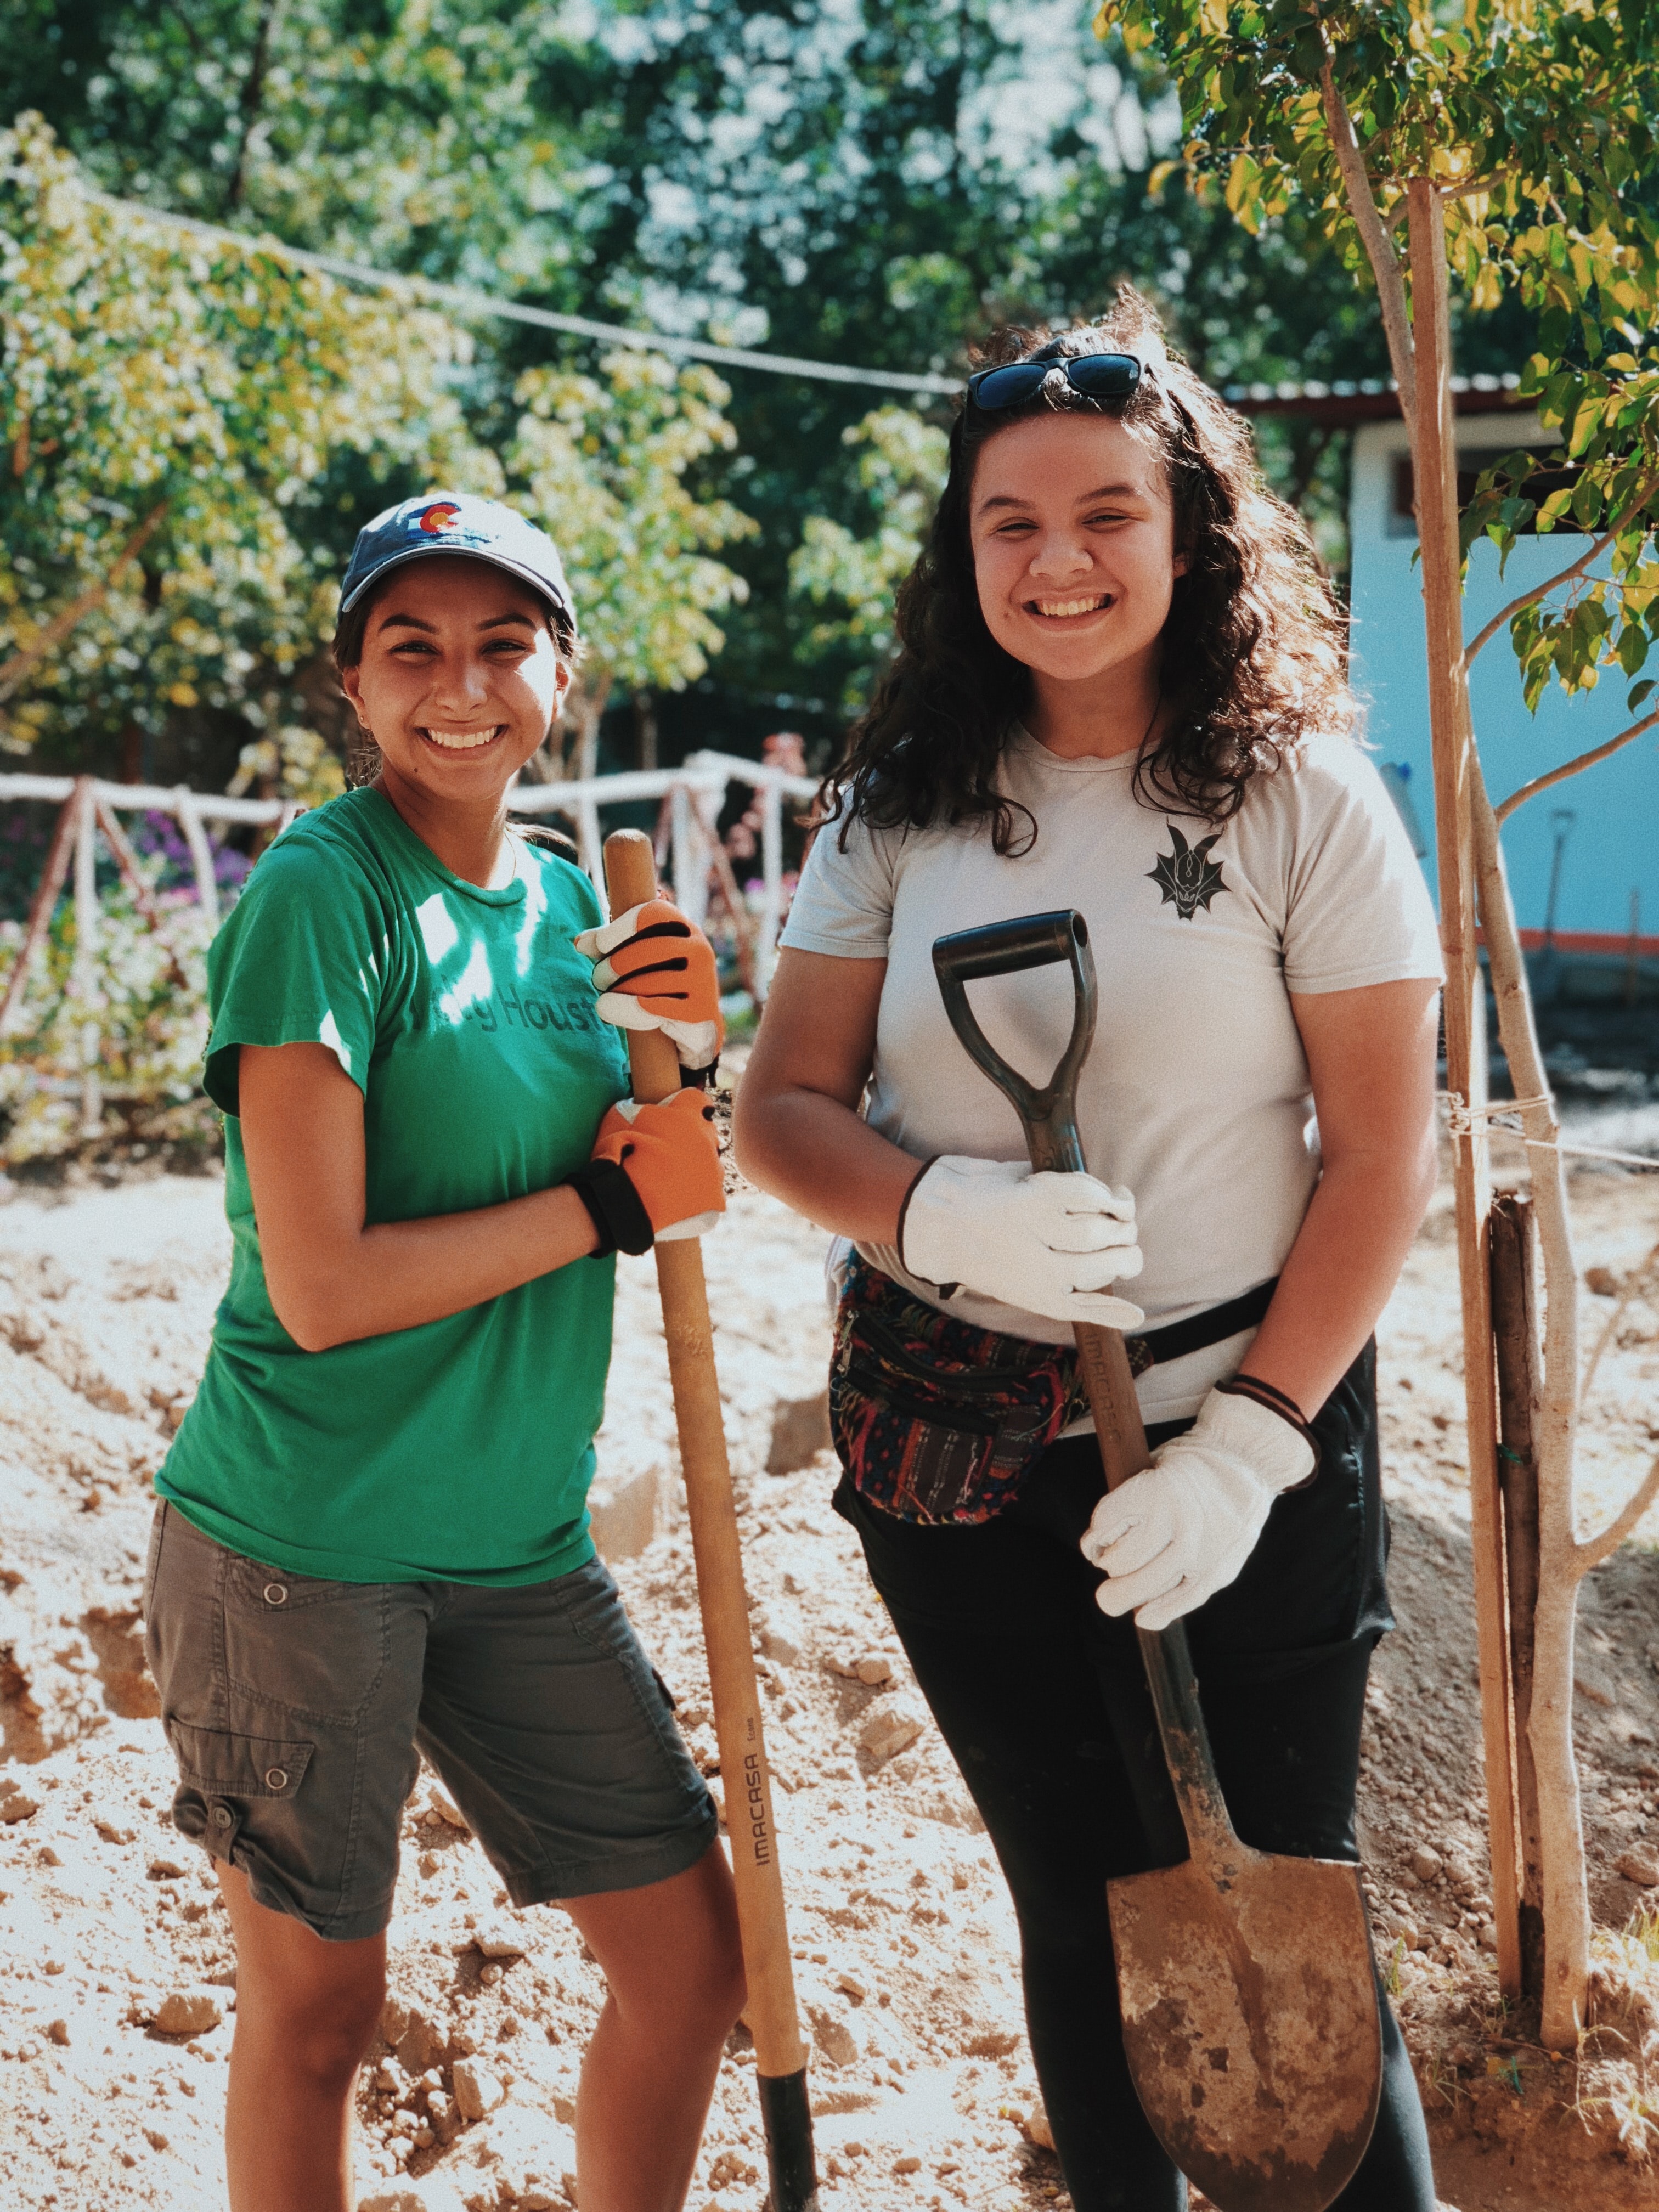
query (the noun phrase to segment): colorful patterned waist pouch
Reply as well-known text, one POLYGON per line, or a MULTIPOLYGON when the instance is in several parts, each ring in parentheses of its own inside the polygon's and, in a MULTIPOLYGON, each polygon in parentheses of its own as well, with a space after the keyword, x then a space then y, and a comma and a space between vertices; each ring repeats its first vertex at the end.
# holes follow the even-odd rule
MULTIPOLYGON (((904 1520, 936 1525, 982 1523, 1006 1510, 1036 1459, 1088 1407, 1074 1345, 1035 1342, 957 1320, 925 1303, 854 1252, 848 1260, 836 1320, 829 1389, 831 1435, 837 1456, 856 1490, 874 1507, 904 1520)), ((1127 1340, 1133 1372, 1224 1340, 1261 1320, 1277 1283, 1270 1281, 1206 1313, 1127 1340)))
POLYGON ((923 1302, 854 1253, 848 1261, 837 1316, 829 1390, 831 1432, 836 1453, 855 1487, 873 1505, 907 1521, 976 1524, 1005 1510, 1035 1459, 1086 1408, 1074 1346, 1032 1342, 954 1319, 923 1302))

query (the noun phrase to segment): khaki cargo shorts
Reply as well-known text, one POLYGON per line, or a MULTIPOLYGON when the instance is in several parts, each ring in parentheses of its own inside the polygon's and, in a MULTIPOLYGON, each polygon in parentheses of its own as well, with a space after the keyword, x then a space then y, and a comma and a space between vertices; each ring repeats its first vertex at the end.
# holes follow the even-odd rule
POLYGON ((505 1589, 443 1581, 360 1584, 309 1578, 238 1555, 208 1537, 165 1500, 155 1514, 145 1581, 146 1649, 181 1778, 172 1811, 178 1829, 242 1871, 256 1899, 337 1942, 376 1935, 389 1923, 398 1871, 399 1820, 425 1754, 468 1821, 516 1905, 644 1887, 684 1871, 701 1859, 718 1832, 715 1809, 673 1720, 673 1700, 638 1642, 610 1573, 598 1559, 547 1583, 505 1589))

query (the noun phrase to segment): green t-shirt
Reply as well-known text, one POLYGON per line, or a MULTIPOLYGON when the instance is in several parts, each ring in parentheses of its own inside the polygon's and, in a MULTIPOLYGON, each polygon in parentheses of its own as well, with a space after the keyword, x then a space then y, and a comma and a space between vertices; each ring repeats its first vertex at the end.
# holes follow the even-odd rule
POLYGON ((226 1202, 234 1253, 204 1376, 155 1486, 200 1529, 232 1549, 295 1572, 356 1583, 439 1578, 514 1585, 552 1578, 592 1557, 585 1505, 611 1349, 615 1261, 584 1259, 448 1318, 309 1353, 299 1347, 274 1314, 264 1278, 236 1109, 240 1046, 324 1042, 363 1091, 369 1224, 432 1217, 500 1203, 556 1185, 587 1158, 602 1113, 629 1088, 618 1032, 598 1018, 591 967, 572 939, 602 917, 588 878, 552 852, 514 839, 518 872, 506 889, 483 890, 449 872, 378 792, 360 789, 300 818, 262 858, 210 951, 207 1091, 227 1115, 226 1202))

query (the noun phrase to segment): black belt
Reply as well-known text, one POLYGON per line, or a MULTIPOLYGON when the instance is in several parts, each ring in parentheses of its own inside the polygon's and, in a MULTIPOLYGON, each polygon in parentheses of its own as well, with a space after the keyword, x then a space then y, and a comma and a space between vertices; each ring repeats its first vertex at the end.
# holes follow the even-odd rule
POLYGON ((1125 1338, 1132 1373, 1138 1376, 1155 1365, 1169 1362, 1224 1340, 1244 1329, 1259 1325, 1267 1310, 1279 1279, 1273 1278, 1224 1304, 1169 1325, 1125 1338))

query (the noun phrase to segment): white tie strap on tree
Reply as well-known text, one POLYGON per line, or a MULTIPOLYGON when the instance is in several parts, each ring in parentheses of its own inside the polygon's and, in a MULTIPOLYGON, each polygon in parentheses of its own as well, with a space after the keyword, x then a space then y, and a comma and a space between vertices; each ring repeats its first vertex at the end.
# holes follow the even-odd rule
POLYGON ((1531 1149, 1553 1152, 1559 1154, 1599 1159, 1650 1170, 1659 1170, 1659 1157, 1528 1135, 1522 1123, 1528 1111, 1555 1110, 1553 1099, 1543 1095, 1520 1099, 1499 1100, 1472 1106, 1455 1091, 1439 1093, 1447 1104, 1449 1134, 1455 1139, 1487 1133, 1507 1136, 1531 1149))

